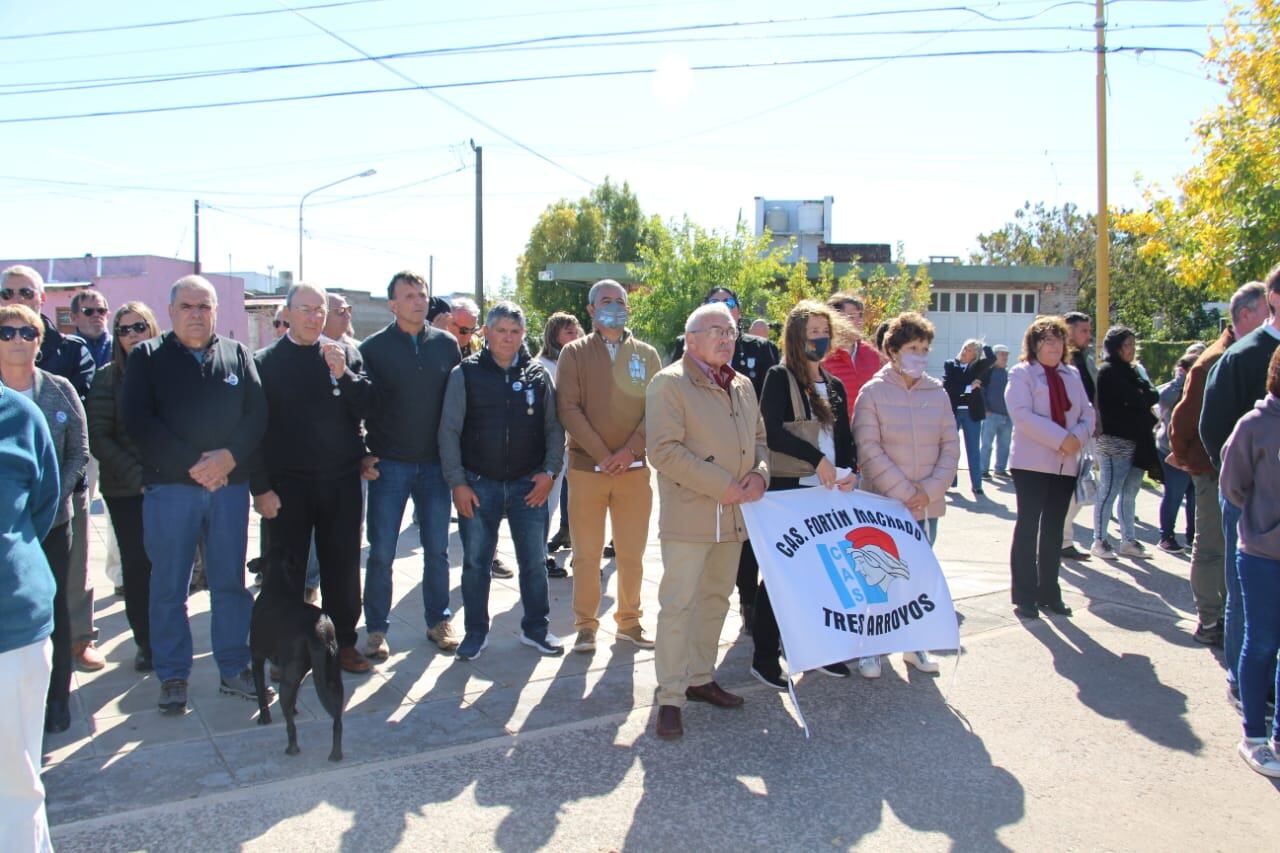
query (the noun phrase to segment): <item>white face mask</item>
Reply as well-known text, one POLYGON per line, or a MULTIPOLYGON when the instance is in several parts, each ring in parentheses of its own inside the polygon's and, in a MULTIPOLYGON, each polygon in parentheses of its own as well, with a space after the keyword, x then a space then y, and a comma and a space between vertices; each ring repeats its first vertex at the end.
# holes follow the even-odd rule
POLYGON ((898 368, 904 374, 914 379, 919 379, 924 375, 928 362, 928 356, 908 353, 903 353, 899 355, 898 368))

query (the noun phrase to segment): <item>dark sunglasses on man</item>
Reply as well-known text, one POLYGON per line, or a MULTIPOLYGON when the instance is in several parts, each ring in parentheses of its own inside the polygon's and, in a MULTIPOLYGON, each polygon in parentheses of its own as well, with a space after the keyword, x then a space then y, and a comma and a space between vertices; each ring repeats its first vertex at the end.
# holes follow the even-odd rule
POLYGON ((23 287, 17 290, 9 288, 0 289, 0 299, 7 301, 14 299, 16 294, 25 300, 30 300, 36 298, 36 292, 31 288, 23 287))
POLYGON ((284 328, 286 330, 290 328, 289 323, 286 321, 277 319, 272 321, 273 328, 276 329, 284 328))
POLYGON ((115 336, 122 337, 130 333, 141 334, 145 334, 149 332, 149 327, 147 322, 139 321, 134 323, 125 325, 117 325, 115 328, 115 336))
POLYGON ((738 307, 738 303, 737 299, 732 297, 716 298, 715 297, 707 299, 706 304, 723 304, 730 309, 735 309, 738 307))
POLYGON ((88 317, 96 316, 105 316, 109 313, 109 309, 106 307, 81 307, 78 312, 88 317))
POLYGON ((5 342, 12 341, 15 337, 20 336, 25 342, 32 342, 37 339, 39 332, 34 326, 26 325, 20 327, 8 326, 0 326, 0 341, 5 342))
POLYGON ((477 326, 468 327, 462 326, 458 326, 458 333, 462 335, 468 335, 473 334, 477 330, 477 326))

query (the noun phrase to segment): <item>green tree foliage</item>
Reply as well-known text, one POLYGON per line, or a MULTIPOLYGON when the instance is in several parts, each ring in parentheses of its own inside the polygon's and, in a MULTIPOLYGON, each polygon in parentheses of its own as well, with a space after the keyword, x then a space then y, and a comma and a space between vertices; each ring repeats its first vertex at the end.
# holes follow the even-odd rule
POLYGON ((1249 5, 1232 8, 1220 38, 1214 38, 1206 62, 1227 91, 1226 103, 1211 110, 1194 128, 1203 159, 1177 180, 1175 197, 1166 197, 1157 186, 1148 190, 1149 209, 1123 214, 1117 222, 1121 229, 1145 240, 1141 248, 1143 256, 1167 269, 1173 278, 1187 287, 1206 287, 1223 299, 1244 282, 1263 278, 1280 257, 1280 144, 1276 144, 1280 125, 1280 0, 1253 0, 1249 5))
POLYGON ((904 247, 901 243, 897 246, 897 260, 895 270, 891 273, 879 264, 871 270, 862 286, 861 293, 864 303, 864 328, 870 336, 880 323, 905 312, 923 312, 927 308, 932 284, 926 265, 918 265, 914 273, 906 263, 904 247))
MULTIPOLYGON (((1163 340, 1195 339, 1213 334, 1217 318, 1203 311, 1203 303, 1213 299, 1206 287, 1181 287, 1171 274, 1149 259, 1143 249, 1148 237, 1112 228, 1110 285, 1111 321, 1131 326, 1142 339, 1163 340)), ((970 262, 1000 265, 1033 265, 1066 266, 1075 270, 1080 280, 1078 309, 1093 315, 1096 309, 1096 222, 1094 214, 1081 214, 1073 204, 1048 209, 1043 203, 1027 203, 1015 212, 1013 220, 995 231, 977 236, 980 250, 971 254, 970 262)))
POLYGON ((607 179, 578 201, 562 199, 545 208, 532 230, 524 251, 517 261, 516 300, 540 323, 542 318, 556 311, 568 311, 586 321, 586 287, 564 282, 540 282, 537 275, 551 262, 634 262, 639 258, 638 251, 648 238, 651 222, 645 219, 638 201, 627 183, 617 186, 607 179))
POLYGON ((704 229, 686 216, 663 227, 651 222, 647 240, 638 248, 639 259, 632 267, 633 276, 644 284, 631 295, 631 327, 640 338, 652 344, 664 353, 668 353, 683 330, 686 319, 712 286, 726 286, 733 289, 742 301, 741 311, 744 318, 751 318, 767 307, 770 289, 786 273, 782 261, 786 248, 769 249, 770 235, 753 236, 742 221, 730 232, 704 229))

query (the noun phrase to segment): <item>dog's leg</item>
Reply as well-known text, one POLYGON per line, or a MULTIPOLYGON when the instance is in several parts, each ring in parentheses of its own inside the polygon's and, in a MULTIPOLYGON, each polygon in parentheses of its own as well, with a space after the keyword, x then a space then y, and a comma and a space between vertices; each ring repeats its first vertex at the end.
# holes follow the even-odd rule
POLYGON ((323 708, 330 714, 333 720, 333 739, 329 761, 339 761, 343 759, 342 746, 342 718, 344 701, 344 689, 341 678, 341 669, 336 654, 326 654, 319 671, 313 671, 312 676, 317 695, 323 708))
POLYGON ((300 678, 290 671, 293 667, 287 667, 280 685, 280 706, 284 714, 287 728, 288 743, 285 754, 294 755, 299 753, 295 720, 297 695, 299 687, 300 678))
POLYGON ((339 714, 333 718, 333 733, 332 746, 329 760, 335 762, 343 760, 342 745, 342 734, 343 726, 341 714, 341 710, 339 707, 339 714))
POLYGON ((265 658, 254 654, 252 661, 252 671, 258 699, 259 711, 258 725, 266 725, 271 722, 264 676, 265 658))

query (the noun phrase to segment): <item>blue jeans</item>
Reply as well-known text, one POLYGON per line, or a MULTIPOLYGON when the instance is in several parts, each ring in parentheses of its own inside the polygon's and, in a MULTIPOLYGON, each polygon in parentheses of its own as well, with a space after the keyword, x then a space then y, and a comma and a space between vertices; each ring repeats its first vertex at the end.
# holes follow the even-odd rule
POLYGON ((980 441, 983 422, 973 419, 967 406, 957 409, 955 415, 957 427, 962 434, 971 484, 973 491, 981 491, 981 485, 980 441))
POLYGON ((1106 541, 1113 507, 1119 499, 1118 515, 1120 521, 1122 542, 1132 541, 1136 539, 1135 519, 1137 494, 1141 487, 1144 472, 1139 468, 1133 467, 1131 456, 1118 456, 1098 455, 1100 472, 1098 489, 1094 510, 1094 542, 1106 541))
POLYGON ((993 444, 996 450, 996 463, 995 470, 1000 473, 1007 473, 1012 431, 1012 421, 1008 415, 989 413, 981 423, 981 434, 980 467, 982 475, 989 473, 993 444))
POLYGON ((491 578, 491 566, 497 544, 500 521, 506 517, 517 556, 519 586, 524 614, 520 625, 525 635, 538 640, 546 638, 549 622, 549 597, 545 558, 547 506, 529 507, 524 500, 534 486, 530 476, 507 482, 488 479, 467 471, 467 482, 480 500, 472 518, 459 515, 459 531, 463 546, 462 589, 466 637, 486 637, 490 626, 488 607, 491 578))
POLYGON ((211 643, 214 658, 223 678, 234 677, 250 665, 248 638, 253 599, 245 584, 244 572, 249 512, 249 484, 240 482, 211 492, 197 485, 170 484, 146 486, 143 501, 143 532, 145 549, 152 565, 149 612, 153 660, 158 680, 190 678, 193 650, 187 610, 188 591, 197 544, 203 540, 206 578, 211 598, 211 643))
POLYGON ((1191 475, 1187 472, 1173 466, 1162 460, 1161 464, 1164 472, 1164 490, 1160 507, 1160 526, 1162 539, 1173 539, 1174 535, 1179 507, 1185 503, 1186 509, 1186 536, 1189 540, 1194 537, 1195 525, 1195 493, 1191 475))
POLYGON ((379 477, 369 483, 366 521, 369 543, 364 594, 365 629, 371 633, 387 633, 392 595, 392 566, 407 502, 412 497, 419 521, 419 536, 423 551, 422 593, 425 619, 429 630, 450 617, 448 546, 449 524, 452 504, 450 490, 444 480, 439 462, 412 463, 383 459, 377 465, 379 477))
MULTIPOLYGON (((1265 725, 1266 703, 1270 695, 1280 695, 1280 684, 1277 680, 1277 655, 1280 650, 1280 561, 1250 555, 1240 551, 1236 557, 1244 618, 1243 644, 1238 662, 1238 682, 1243 709, 1244 737, 1259 738, 1267 735, 1265 725)), ((1280 722, 1273 721, 1271 736, 1280 740, 1280 722)))
POLYGON ((1224 644, 1224 658, 1228 672, 1228 682, 1238 690, 1238 672, 1240 656, 1244 638, 1244 615, 1237 563, 1238 524, 1242 513, 1241 509, 1230 503, 1220 492, 1224 541, 1224 576, 1226 591, 1226 599, 1223 614, 1224 644))

